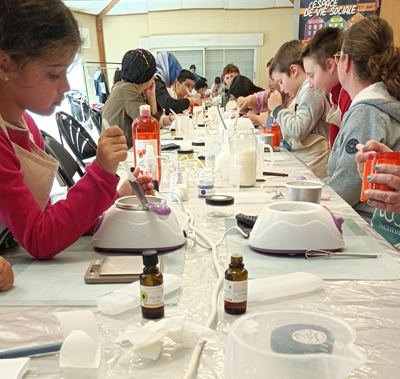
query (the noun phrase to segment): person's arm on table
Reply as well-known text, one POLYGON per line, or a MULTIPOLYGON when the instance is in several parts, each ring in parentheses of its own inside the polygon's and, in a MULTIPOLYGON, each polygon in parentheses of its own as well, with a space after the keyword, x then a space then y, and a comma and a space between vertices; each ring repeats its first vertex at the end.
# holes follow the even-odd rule
POLYGON ((307 87, 304 91, 306 92, 305 97, 303 94, 303 101, 299 102, 294 116, 287 110, 282 103, 282 98, 279 92, 272 94, 269 98, 268 103, 268 107, 271 111, 282 131, 287 135, 299 141, 303 140, 310 134, 322 117, 325 111, 324 100, 322 95, 316 91, 307 87))
MULTIPOLYGON (((111 206, 117 194, 116 188, 120 178, 116 174, 118 163, 126 158, 126 145, 123 133, 118 127, 114 126, 103 133, 99 140, 96 160, 86 168, 87 173, 68 192, 67 199, 59 201, 53 205, 48 201, 46 208, 42 211, 29 189, 23 181, 23 175, 20 171, 20 164, 11 144, 4 132, 0 130, 0 149, 3 153, 0 163, 0 197, 1 201, 0 212, 0 219, 4 222, 18 242, 33 256, 40 259, 47 259, 52 257, 68 247, 90 228, 101 214, 111 206), (21 201, 14 201, 17 197, 21 201)), ((149 183, 145 186, 152 187, 149 183)))
POLYGON ((341 130, 336 139, 332 149, 328 164, 328 177, 323 181, 330 186, 347 202, 353 207, 360 202, 360 198, 362 182, 357 170, 356 155, 352 147, 355 141, 361 142, 373 139, 385 142, 386 136, 386 128, 382 123, 382 119, 374 112, 365 106, 361 106, 353 110, 349 118, 345 118, 341 130), (358 126, 361 125, 374 125, 374 128, 363 128, 358 126))

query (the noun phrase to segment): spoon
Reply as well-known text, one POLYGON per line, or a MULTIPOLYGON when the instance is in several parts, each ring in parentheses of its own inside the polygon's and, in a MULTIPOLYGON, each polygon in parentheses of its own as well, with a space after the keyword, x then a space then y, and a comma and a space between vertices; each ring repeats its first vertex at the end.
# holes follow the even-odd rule
POLYGON ((277 190, 273 190, 269 191, 264 191, 271 196, 271 199, 276 199, 282 197, 284 197, 283 193, 281 191, 277 190))
MULTIPOLYGON (((145 210, 149 210, 159 216, 167 216, 171 213, 171 209, 165 204, 152 202, 153 203, 148 203, 147 199, 140 184, 130 170, 126 161, 122 161, 123 165, 127 174, 128 179, 131 186, 137 197, 145 210)), ((105 130, 107 130, 110 126, 108 122, 103 117, 102 122, 105 130)))

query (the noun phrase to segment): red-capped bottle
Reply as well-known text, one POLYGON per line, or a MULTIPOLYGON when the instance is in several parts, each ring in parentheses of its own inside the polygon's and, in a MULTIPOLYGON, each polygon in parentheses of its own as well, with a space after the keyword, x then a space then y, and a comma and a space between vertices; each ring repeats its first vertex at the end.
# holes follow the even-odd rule
MULTIPOLYGON (((141 174, 143 174, 145 167, 145 162, 144 158, 146 154, 146 149, 147 145, 153 145, 153 151, 159 156, 161 155, 160 138, 160 130, 158 121, 151 116, 151 109, 149 105, 142 105, 140 108, 140 116, 133 121, 132 128, 133 146, 135 167, 139 166, 141 174)), ((158 169, 158 180, 160 180, 161 174, 161 163, 159 157, 157 161, 158 169)))
POLYGON ((274 135, 272 139, 272 147, 278 147, 280 146, 281 134, 281 130, 279 125, 275 123, 274 123, 271 128, 271 129, 270 133, 274 135))

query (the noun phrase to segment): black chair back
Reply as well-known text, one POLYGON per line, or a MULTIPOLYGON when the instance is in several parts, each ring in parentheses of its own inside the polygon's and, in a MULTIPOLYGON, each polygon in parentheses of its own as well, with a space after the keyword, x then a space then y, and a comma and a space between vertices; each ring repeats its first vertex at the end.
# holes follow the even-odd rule
POLYGON ((90 118, 92 123, 96 128, 99 133, 99 135, 102 133, 101 129, 102 121, 102 113, 101 111, 97 109, 91 108, 90 111, 90 118))
POLYGON ((45 152, 51 156, 59 162, 59 166, 58 173, 62 180, 69 188, 73 186, 75 182, 73 178, 77 172, 80 177, 83 177, 84 174, 78 164, 65 148, 49 134, 42 130, 41 131, 45 146, 45 152))
POLYGON ((57 112, 56 117, 57 125, 60 133, 61 142, 64 138, 69 147, 82 165, 84 168, 86 165, 83 160, 96 156, 97 145, 89 134, 83 126, 75 119, 70 115, 64 112, 57 112))

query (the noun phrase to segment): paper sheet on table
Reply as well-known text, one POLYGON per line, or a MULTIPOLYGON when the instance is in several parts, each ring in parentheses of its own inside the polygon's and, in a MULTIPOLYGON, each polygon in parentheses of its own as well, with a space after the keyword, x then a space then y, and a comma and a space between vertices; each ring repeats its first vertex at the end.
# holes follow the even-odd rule
POLYGON ((96 319, 91 311, 85 310, 86 311, 66 312, 61 312, 55 313, 61 324, 65 338, 60 351, 60 355, 59 359, 60 367, 87 368, 98 368, 101 360, 101 351, 99 334, 96 319))
MULTIPOLYGON (((306 259, 304 255, 291 256, 283 254, 269 254, 257 252, 251 249, 248 244, 248 239, 244 239, 237 231, 233 231, 227 237, 227 248, 229 256, 235 252, 240 252, 243 256, 244 263, 249 274, 249 278, 261 278, 296 272, 307 272, 318 276, 323 279, 338 280, 395 280, 400 278, 400 266, 380 245, 375 238, 367 234, 352 220, 346 220, 342 226, 345 243, 345 248, 341 251, 353 253, 365 253, 378 254, 378 258, 335 259, 320 259, 310 260, 306 259)), ((225 219, 225 226, 226 230, 236 225, 236 219, 225 219)))
POLYGON ((271 196, 268 194, 264 192, 226 192, 225 193, 223 189, 218 190, 218 194, 221 194, 230 196, 234 197, 234 203, 237 204, 263 204, 268 202, 271 200, 271 196))
POLYGON ((1 379, 21 379, 24 375, 28 369, 30 361, 30 358, 15 358, 13 359, 0 359, 0 367, 1 379))

